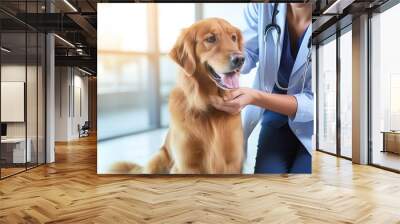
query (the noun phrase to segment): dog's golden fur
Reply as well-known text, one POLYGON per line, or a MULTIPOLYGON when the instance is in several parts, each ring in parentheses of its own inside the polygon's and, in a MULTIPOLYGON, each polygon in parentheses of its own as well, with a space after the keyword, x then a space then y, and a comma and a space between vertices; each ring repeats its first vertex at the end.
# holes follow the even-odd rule
MULTIPOLYGON (((236 174, 241 173, 244 154, 243 149, 243 138, 240 114, 233 115, 214 109, 211 105, 212 100, 222 100, 225 90, 220 89, 211 78, 205 65, 206 63, 218 70, 224 70, 229 63, 229 55, 234 52, 242 53, 243 48, 241 32, 223 19, 212 18, 199 21, 183 31, 174 46, 169 55, 182 69, 177 85, 172 91, 169 98, 170 126, 164 144, 158 152, 141 171, 142 173, 161 174, 165 173, 184 174, 236 174), (205 40, 211 33, 219 39, 215 44, 211 44, 205 40)), ((113 171, 118 173, 125 172, 134 172, 138 171, 137 167, 127 163, 114 164, 113 171)))

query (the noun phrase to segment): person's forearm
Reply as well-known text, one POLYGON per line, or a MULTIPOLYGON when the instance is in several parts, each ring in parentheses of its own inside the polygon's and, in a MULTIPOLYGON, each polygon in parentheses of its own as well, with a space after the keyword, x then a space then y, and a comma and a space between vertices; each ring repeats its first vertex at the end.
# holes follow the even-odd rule
POLYGON ((251 103, 253 104, 266 109, 289 116, 290 117, 294 117, 297 111, 297 101, 295 97, 290 95, 277 94, 273 94, 260 91, 257 91, 254 97, 254 101, 251 103))

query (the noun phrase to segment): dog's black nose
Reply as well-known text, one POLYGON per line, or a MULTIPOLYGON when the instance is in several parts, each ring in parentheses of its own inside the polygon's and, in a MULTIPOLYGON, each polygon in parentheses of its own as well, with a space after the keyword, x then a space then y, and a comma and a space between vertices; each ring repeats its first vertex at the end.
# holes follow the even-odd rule
POLYGON ((242 54, 238 53, 233 53, 232 55, 231 53, 230 60, 232 69, 240 68, 243 64, 245 59, 242 54))

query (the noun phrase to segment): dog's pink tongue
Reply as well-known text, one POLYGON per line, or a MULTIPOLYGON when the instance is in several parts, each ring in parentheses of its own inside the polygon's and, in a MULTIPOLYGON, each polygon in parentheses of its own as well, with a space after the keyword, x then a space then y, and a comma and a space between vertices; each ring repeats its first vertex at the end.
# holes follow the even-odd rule
POLYGON ((233 74, 235 75, 224 75, 223 80, 224 84, 229 88, 230 88, 234 89, 239 88, 239 75, 237 74, 233 74))

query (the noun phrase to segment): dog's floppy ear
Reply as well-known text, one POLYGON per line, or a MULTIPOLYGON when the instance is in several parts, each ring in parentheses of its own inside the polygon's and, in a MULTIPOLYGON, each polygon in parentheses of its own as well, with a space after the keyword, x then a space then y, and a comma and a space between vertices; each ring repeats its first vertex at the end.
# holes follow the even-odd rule
POLYGON ((193 75, 196 69, 195 48, 195 35, 192 29, 188 28, 183 30, 169 54, 170 57, 181 67, 182 67, 185 72, 185 74, 189 76, 193 75))
POLYGON ((237 37, 238 45, 240 51, 243 52, 244 45, 243 41, 243 37, 241 32, 240 30, 236 28, 236 33, 237 37))

